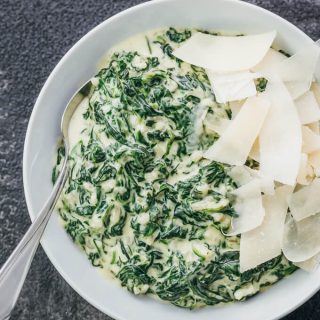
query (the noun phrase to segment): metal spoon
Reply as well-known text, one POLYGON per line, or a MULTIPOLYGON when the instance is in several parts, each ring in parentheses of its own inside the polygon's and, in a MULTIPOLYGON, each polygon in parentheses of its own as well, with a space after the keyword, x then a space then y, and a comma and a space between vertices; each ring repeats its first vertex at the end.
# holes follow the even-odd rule
POLYGON ((71 118, 75 110, 84 98, 90 94, 92 87, 91 79, 72 97, 64 111, 61 122, 61 130, 65 151, 65 157, 58 177, 49 198, 15 249, 0 270, 0 320, 9 319, 18 298, 40 240, 65 183, 68 171, 68 163, 67 161, 69 152, 68 129, 71 118))

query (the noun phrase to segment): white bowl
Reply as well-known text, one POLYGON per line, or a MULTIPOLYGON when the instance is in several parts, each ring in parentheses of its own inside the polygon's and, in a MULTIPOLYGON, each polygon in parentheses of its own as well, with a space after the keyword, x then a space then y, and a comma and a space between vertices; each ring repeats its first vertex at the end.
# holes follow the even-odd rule
MULTIPOLYGON (((34 218, 52 189, 51 180, 51 173, 56 145, 59 134, 59 126, 62 113, 72 94, 88 79, 95 74, 98 60, 111 46, 131 35, 162 26, 179 26, 248 33, 257 33, 276 29, 278 33, 276 43, 291 54, 312 41, 308 36, 287 21, 261 8, 235 0, 161 0, 146 3, 127 10, 107 20, 95 28, 80 40, 62 59, 51 74, 40 93, 32 113, 26 137, 23 164, 23 173, 25 194, 30 216, 34 218)), ((313 274, 309 274, 299 271, 273 286, 268 290, 243 303, 236 303, 217 308, 211 307, 196 311, 185 310, 145 297, 136 297, 102 277, 98 271, 92 267, 85 255, 72 242, 58 221, 58 215, 53 213, 42 240, 42 245, 52 263, 69 284, 87 301, 105 313, 117 319, 136 320, 185 320, 197 318, 199 320, 215 319, 234 320, 265 320, 278 319, 296 308, 312 296, 320 288, 320 270, 313 274)))

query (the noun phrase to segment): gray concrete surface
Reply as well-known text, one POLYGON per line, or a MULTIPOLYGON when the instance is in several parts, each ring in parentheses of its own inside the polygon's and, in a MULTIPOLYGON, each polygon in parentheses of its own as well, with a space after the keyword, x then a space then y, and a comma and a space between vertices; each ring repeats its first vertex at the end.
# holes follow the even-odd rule
MULTIPOLYGON (((22 159, 24 139, 29 118, 35 101, 40 90, 53 68, 72 45, 92 28, 107 18, 118 12, 144 1, 138 0, 79 0, 75 1, 63 0, 42 1, 38 0, 0 0, 0 265, 2 265, 25 231, 30 223, 24 198, 22 180, 22 159)), ((112 319, 97 310, 80 297, 64 280, 50 263, 43 250, 39 248, 16 308, 12 316, 12 320, 65 319, 112 319)), ((276 13, 295 24, 314 39, 320 38, 320 0, 249 0, 276 13)), ((288 320, 320 320, 320 292, 300 308, 284 319, 288 320)))

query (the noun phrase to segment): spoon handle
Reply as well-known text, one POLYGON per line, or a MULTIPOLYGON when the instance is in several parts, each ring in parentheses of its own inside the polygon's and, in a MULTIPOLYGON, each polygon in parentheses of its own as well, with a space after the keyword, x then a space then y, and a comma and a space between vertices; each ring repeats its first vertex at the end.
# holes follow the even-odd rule
POLYGON ((60 173, 49 198, 38 215, 29 228, 17 246, 0 270, 0 320, 5 320, 9 319, 20 293, 22 287, 40 240, 61 192, 66 180, 68 168, 67 163, 67 157, 65 157, 60 173))

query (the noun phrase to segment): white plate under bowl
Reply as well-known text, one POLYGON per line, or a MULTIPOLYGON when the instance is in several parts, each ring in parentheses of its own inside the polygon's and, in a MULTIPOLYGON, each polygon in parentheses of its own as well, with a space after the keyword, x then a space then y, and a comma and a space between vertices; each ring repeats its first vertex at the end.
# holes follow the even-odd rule
MULTIPOLYGON (((311 39, 293 25, 276 15, 253 5, 235 0, 160 0, 146 3, 127 10, 105 21, 95 28, 74 45, 59 63, 49 77, 41 91, 32 113, 27 132, 24 151, 23 168, 24 187, 27 204, 31 218, 34 218, 52 189, 50 180, 56 143, 59 135, 59 126, 62 113, 68 101, 75 91, 97 71, 96 66, 99 59, 112 45, 134 34, 155 28, 169 26, 194 27, 207 29, 249 33, 258 33, 274 29, 278 30, 277 45, 291 53, 311 42, 311 39)), ((91 266, 85 255, 72 242, 59 223, 58 216, 55 212, 51 218, 42 240, 42 245, 50 260, 63 277, 80 295, 97 308, 116 319, 127 320, 189 320, 193 319, 202 320, 216 319, 221 320, 270 320, 278 319, 296 308, 313 295, 320 288, 320 270, 313 274, 309 274, 299 271, 246 302, 231 304, 220 308, 209 307, 196 311, 185 310, 145 297, 136 297, 102 277, 98 271, 91 266)))

